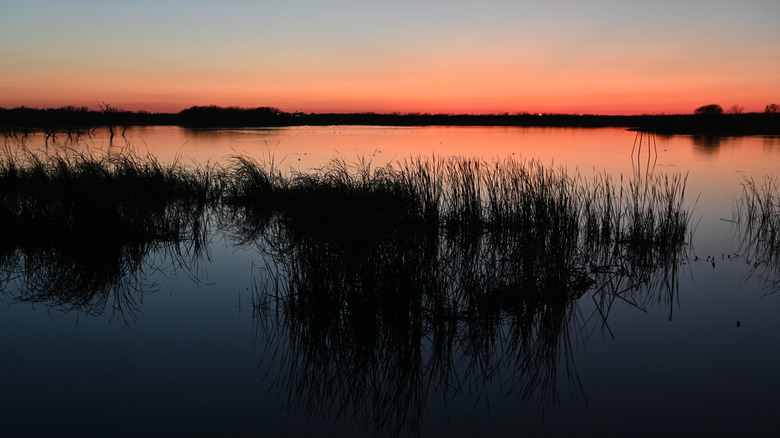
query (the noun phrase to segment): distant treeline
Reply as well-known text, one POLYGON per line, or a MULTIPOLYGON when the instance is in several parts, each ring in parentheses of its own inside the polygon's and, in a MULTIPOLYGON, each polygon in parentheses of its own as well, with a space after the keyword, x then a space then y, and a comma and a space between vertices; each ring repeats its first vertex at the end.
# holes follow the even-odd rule
POLYGON ((52 109, 17 108, 9 109, 0 108, 0 129, 11 132, 81 130, 107 126, 125 126, 175 125, 193 128, 276 126, 373 125, 400 126, 424 126, 428 125, 562 127, 622 127, 671 134, 749 135, 753 134, 780 135, 780 113, 653 115, 612 116, 606 115, 538 114, 525 113, 480 115, 373 113, 290 113, 271 107, 245 108, 209 106, 194 106, 176 113, 152 113, 144 111, 125 111, 105 105, 98 110, 71 106, 52 109))

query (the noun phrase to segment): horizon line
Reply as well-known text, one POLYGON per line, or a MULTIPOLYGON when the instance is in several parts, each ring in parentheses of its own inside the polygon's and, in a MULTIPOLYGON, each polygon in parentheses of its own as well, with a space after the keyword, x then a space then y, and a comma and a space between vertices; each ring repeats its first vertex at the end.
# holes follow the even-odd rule
MULTIPOLYGON (((199 109, 231 110, 238 111, 269 110, 280 114, 301 115, 365 115, 398 116, 500 116, 508 117, 513 116, 585 116, 618 117, 665 116, 673 116, 696 115, 696 108, 687 113, 671 113, 663 112, 614 114, 582 112, 557 112, 517 111, 511 112, 507 111, 493 112, 430 112, 412 111, 406 112, 396 111, 380 112, 368 110, 360 111, 328 111, 322 112, 294 110, 296 111, 284 110, 274 106, 252 106, 230 105, 224 106, 213 104, 188 106, 177 111, 153 111, 142 109, 126 109, 99 101, 97 107, 92 107, 85 105, 64 105, 47 107, 20 105, 9 107, 0 106, 0 110, 16 110, 55 111, 60 110, 76 112, 103 112, 107 110, 111 112, 164 115, 169 114, 178 114, 186 110, 199 109)), ((723 115, 758 114, 766 112, 755 111, 743 112, 730 111, 732 107, 723 109, 723 115)), ((707 104, 702 106, 719 105, 715 104, 707 104)))

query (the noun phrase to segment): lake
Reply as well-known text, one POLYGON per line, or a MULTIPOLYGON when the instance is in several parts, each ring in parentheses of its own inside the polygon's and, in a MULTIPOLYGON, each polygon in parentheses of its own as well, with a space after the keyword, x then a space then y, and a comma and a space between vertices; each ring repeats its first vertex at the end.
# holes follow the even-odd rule
MULTIPOLYGON (((194 130, 165 127, 132 127, 110 140, 107 130, 96 130, 91 136, 46 138, 41 134, 5 139, 5 148, 55 152, 65 147, 101 154, 131 149, 151 154, 165 162, 230 164, 236 154, 271 161, 283 174, 310 173, 336 158, 381 167, 411 159, 537 160, 545 166, 587 178, 608 175, 615 181, 670 175, 687 176, 683 205, 691 215, 685 244, 671 259, 633 264, 642 274, 610 277, 603 283, 587 283, 565 302, 502 303, 493 315, 445 319, 430 302, 413 309, 387 309, 388 302, 349 298, 347 307, 327 310, 328 302, 304 303, 302 288, 343 288, 346 294, 439 287, 453 294, 475 279, 492 284, 497 272, 485 265, 476 270, 460 244, 435 243, 435 261, 401 236, 375 245, 390 248, 387 253, 346 254, 333 242, 296 246, 287 241, 263 240, 240 226, 209 217, 198 245, 161 243, 116 266, 112 283, 79 303, 46 288, 68 289, 73 284, 47 284, 55 269, 46 261, 8 250, 0 272, 0 378, 3 431, 12 435, 122 435, 159 434, 301 436, 513 435, 686 436, 770 436, 779 430, 775 416, 780 408, 780 262, 777 249, 747 237, 735 214, 745 179, 777 176, 780 138, 761 136, 731 137, 650 136, 622 129, 343 126, 194 130), (377 272, 396 264, 425 273, 393 279, 359 272, 367 266, 377 272), (282 294, 295 283, 299 295, 291 301, 282 294), (361 259, 349 264, 338 257, 361 259)), ((99 285, 86 269, 76 280, 99 285)), ((285 232, 272 223, 265 235, 285 232)), ((601 278, 593 261, 588 276, 601 278)), ((95 243, 94 254, 109 254, 95 243)))

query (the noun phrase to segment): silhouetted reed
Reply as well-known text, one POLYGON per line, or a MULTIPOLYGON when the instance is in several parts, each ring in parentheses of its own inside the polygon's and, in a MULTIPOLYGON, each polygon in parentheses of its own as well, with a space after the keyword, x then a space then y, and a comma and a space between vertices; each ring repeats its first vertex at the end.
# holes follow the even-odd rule
POLYGON ((365 161, 350 168, 342 159, 314 172, 283 177, 280 172, 264 172, 261 163, 237 159, 230 181, 235 185, 226 200, 237 236, 243 244, 255 243, 266 256, 266 284, 258 289, 257 303, 263 303, 260 320, 269 318, 266 349, 280 360, 283 369, 273 384, 286 392, 290 409, 302 409, 314 417, 350 421, 393 435, 416 428, 431 397, 450 398, 466 390, 487 392, 489 386, 498 386, 505 396, 512 394, 538 406, 557 405, 560 386, 580 387, 571 354, 577 329, 577 300, 590 290, 596 299, 640 300, 650 287, 660 288, 674 276, 684 248, 691 214, 683 206, 685 177, 663 177, 613 182, 607 175, 588 180, 534 162, 412 158, 392 167, 373 169, 365 161))
POLYGON ((272 157, 264 161, 238 156, 226 167, 189 167, 128 153, 94 156, 70 150, 46 155, 6 150, 0 165, 2 234, 0 260, 6 297, 101 313, 112 295, 115 308, 134 308, 149 266, 165 258, 183 266, 195 260, 208 239, 210 217, 218 220, 219 232, 233 236, 240 245, 256 245, 265 259, 265 275, 254 298, 260 325, 267 330, 266 350, 280 361, 282 372, 273 384, 286 392, 289 409, 301 409, 316 417, 355 422, 392 435, 416 430, 431 398, 448 399, 466 391, 512 395, 538 406, 556 406, 563 385, 576 392, 580 386, 571 352, 579 337, 578 300, 589 292, 602 302, 601 315, 604 322, 612 299, 642 303, 657 285, 672 284, 684 248, 691 214, 683 207, 685 177, 659 177, 612 180, 608 175, 588 179, 532 161, 412 158, 392 166, 375 168, 367 159, 354 164, 339 159, 311 172, 281 172, 272 157))
POLYGON ((777 178, 772 176, 767 176, 758 182, 752 178, 745 178, 742 182, 742 192, 735 205, 735 218, 742 228, 749 242, 754 245, 757 256, 763 259, 774 260, 780 253, 780 191, 777 178))
POLYGON ((6 148, 0 159, 0 220, 5 225, 0 232, 0 264, 6 278, 3 282, 5 295, 22 301, 43 302, 64 309, 76 309, 90 313, 101 313, 111 296, 116 310, 132 310, 137 294, 153 285, 143 285, 142 268, 148 267, 150 255, 181 261, 201 252, 206 235, 206 208, 217 199, 210 169, 187 168, 179 163, 163 164, 151 156, 140 156, 129 151, 98 156, 67 149, 46 154, 6 148))
POLYGON ((776 176, 766 176, 757 182, 753 177, 742 179, 742 194, 735 200, 733 214, 740 245, 740 250, 745 252, 745 260, 753 266, 753 270, 768 270, 772 278, 766 277, 774 289, 780 288, 780 281, 776 278, 780 270, 780 190, 776 176))

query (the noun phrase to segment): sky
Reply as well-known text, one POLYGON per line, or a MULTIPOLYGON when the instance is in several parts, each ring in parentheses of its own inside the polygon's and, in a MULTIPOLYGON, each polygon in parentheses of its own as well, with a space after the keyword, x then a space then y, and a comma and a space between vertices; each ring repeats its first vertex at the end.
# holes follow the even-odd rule
POLYGON ((56 107, 71 105, 97 108, 100 101, 122 109, 175 112, 193 105, 270 106, 291 112, 512 113, 518 112, 614 114, 690 113, 701 105, 716 103, 727 109, 736 104, 751 112, 780 101, 780 0, 678 0, 528 1, 394 0, 390 1, 304 0, 257 1, 145 0, 123 1, 97 0, 0 0, 0 107, 56 107))

